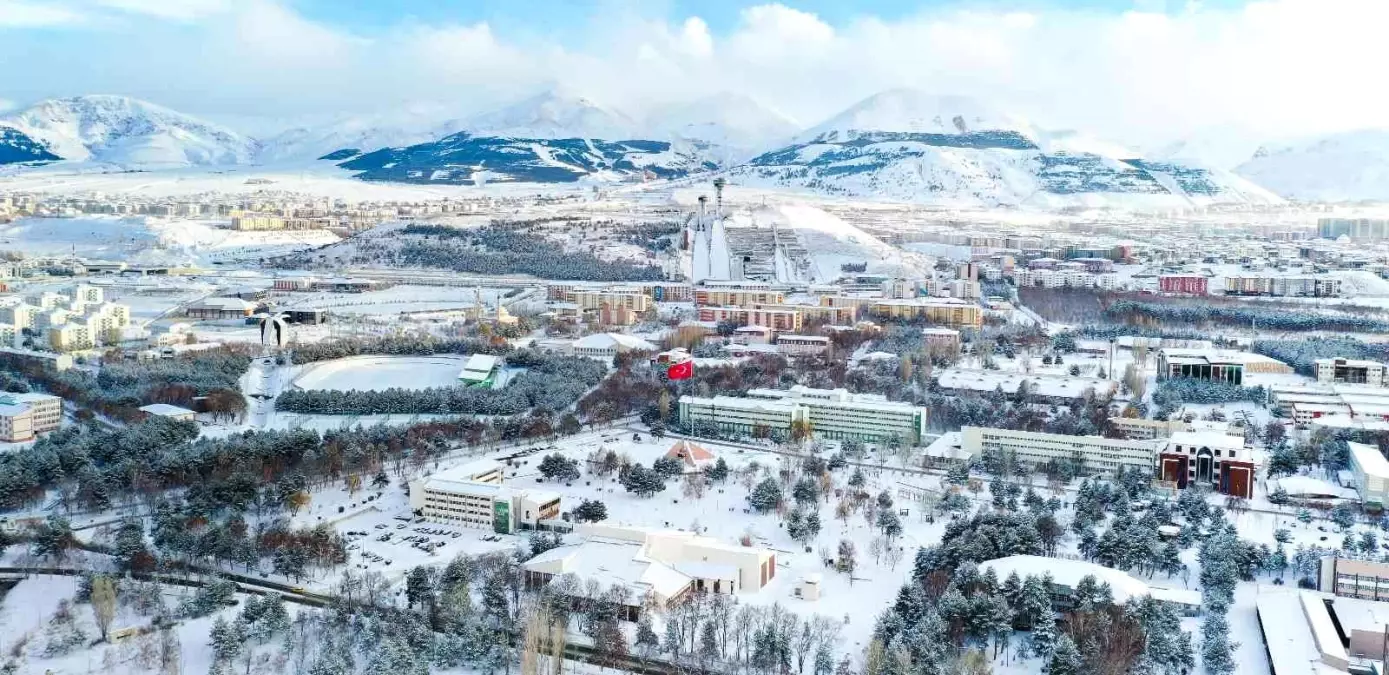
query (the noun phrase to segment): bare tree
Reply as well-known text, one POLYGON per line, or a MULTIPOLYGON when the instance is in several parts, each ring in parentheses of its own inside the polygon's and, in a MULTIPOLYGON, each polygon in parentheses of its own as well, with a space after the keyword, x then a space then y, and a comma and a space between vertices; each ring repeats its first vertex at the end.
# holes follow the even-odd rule
POLYGON ((100 632, 100 638, 103 642, 107 639, 110 626, 114 618, 116 603, 116 590, 115 585, 111 578, 105 575, 99 575, 92 578, 90 598, 92 608, 96 623, 100 632))

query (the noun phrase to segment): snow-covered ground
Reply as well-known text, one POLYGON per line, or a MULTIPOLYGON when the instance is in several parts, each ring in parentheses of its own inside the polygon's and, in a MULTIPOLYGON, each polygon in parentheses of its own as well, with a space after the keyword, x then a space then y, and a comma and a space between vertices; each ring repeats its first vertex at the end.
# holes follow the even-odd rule
POLYGON ((0 247, 33 255, 76 255, 88 258, 123 261, 133 264, 202 266, 216 263, 273 256, 336 242, 340 238, 325 230, 257 232, 244 232, 221 228, 218 221, 169 219, 153 217, 86 216, 79 218, 24 218, 0 227, 0 247))
POLYGON ((467 358, 460 356, 439 355, 424 357, 396 356, 358 356, 311 364, 304 367, 293 381, 294 386, 301 389, 348 391, 354 390, 379 391, 393 388, 418 389, 459 385, 458 377, 467 358))

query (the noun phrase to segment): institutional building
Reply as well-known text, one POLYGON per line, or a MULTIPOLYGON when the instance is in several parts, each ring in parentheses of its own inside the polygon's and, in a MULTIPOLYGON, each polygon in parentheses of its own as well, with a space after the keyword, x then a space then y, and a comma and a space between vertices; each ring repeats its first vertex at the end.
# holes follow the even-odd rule
POLYGON ((1222 382, 1243 385, 1245 373, 1278 374, 1293 373, 1291 366, 1266 356, 1249 352, 1240 352, 1221 350, 1177 348, 1162 348, 1157 354, 1157 374, 1160 379, 1185 378, 1222 382))
POLYGON ((1232 276, 1225 279, 1225 295, 1292 297, 1334 297, 1342 294, 1342 280, 1331 277, 1297 276, 1232 276))
POLYGON ((1336 358, 1332 359, 1316 359, 1315 364, 1317 382, 1321 383, 1363 385, 1382 387, 1386 386, 1385 365, 1376 361, 1336 358))
POLYGON ((643 609, 643 599, 649 595, 664 609, 674 608, 695 592, 723 594, 749 594, 759 592, 777 577, 776 553, 768 549, 742 546, 684 531, 662 530, 602 524, 579 524, 573 534, 583 537, 583 541, 549 550, 523 563, 524 581, 529 588, 542 587, 558 576, 572 574, 583 582, 596 581, 603 587, 620 586, 630 590, 621 617, 629 621, 637 621, 643 609))
POLYGON ((1363 505, 1372 508, 1383 508, 1389 501, 1389 462, 1376 447, 1359 443, 1349 442, 1349 469, 1351 473, 1354 487, 1363 505))
POLYGON ((712 398, 684 396, 679 400, 679 412, 682 423, 700 422, 711 423, 723 428, 751 435, 775 432, 788 435, 796 424, 806 424, 813 435, 834 439, 855 439, 873 442, 883 442, 895 438, 908 445, 919 445, 925 432, 928 412, 924 407, 889 400, 879 395, 850 393, 843 389, 824 390, 797 386, 788 390, 752 389, 746 397, 717 396, 712 398))
POLYGON ((1220 493, 1248 499, 1252 498, 1255 475, 1255 466, 1242 437, 1233 436, 1217 431, 1180 431, 1171 434, 1160 456, 1158 476, 1164 481, 1175 484, 1180 490, 1199 485, 1207 486, 1220 493))
POLYGON ((1086 472, 1114 474, 1122 467, 1152 472, 1157 456, 1158 442, 1112 439, 1096 436, 1081 436, 966 426, 961 431, 961 450, 969 456, 981 456, 985 451, 1000 452, 1016 461, 1035 467, 1074 459, 1079 460, 1086 472))
POLYGON ((22 442, 32 440, 39 434, 55 430, 61 426, 62 414, 62 398, 55 396, 38 393, 10 393, 0 395, 0 442, 22 442))
POLYGON ((644 313, 651 309, 651 298, 643 289, 610 289, 608 290, 576 290, 571 293, 572 300, 580 310, 600 309, 604 306, 623 307, 637 313, 644 313))
POLYGON ((417 480, 410 484, 410 507, 417 514, 437 522, 482 529, 489 528, 504 534, 521 529, 535 529, 560 517, 560 496, 552 491, 513 489, 503 486, 504 465, 494 460, 482 459, 417 480))

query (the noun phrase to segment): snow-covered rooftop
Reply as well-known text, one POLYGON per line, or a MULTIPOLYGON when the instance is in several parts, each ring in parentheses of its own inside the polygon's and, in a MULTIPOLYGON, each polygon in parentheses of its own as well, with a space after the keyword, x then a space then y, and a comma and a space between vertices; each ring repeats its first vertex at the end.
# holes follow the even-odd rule
POLYGON ((573 342, 573 347, 577 349, 606 349, 655 350, 656 346, 644 340, 628 335, 617 333, 603 333, 586 336, 573 342))
POLYGON ((1389 462, 1376 447, 1360 443, 1348 442, 1347 445, 1350 451, 1354 465, 1369 476, 1384 479, 1389 479, 1389 462))
POLYGON ((1171 434, 1169 438, 1169 443, 1174 445, 1204 447, 1215 449, 1230 449, 1236 450, 1244 448, 1244 439, 1240 436, 1233 436, 1217 431, 1179 431, 1171 434))
POLYGON ((143 406, 138 410, 153 415, 175 417, 195 414, 195 411, 178 406, 162 403, 156 403, 143 406))

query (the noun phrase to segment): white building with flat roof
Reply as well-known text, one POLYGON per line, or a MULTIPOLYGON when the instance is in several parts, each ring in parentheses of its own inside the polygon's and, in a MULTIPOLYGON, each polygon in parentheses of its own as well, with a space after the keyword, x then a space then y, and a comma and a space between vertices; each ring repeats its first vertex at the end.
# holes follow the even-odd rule
POLYGON ((832 439, 853 439, 880 442, 895 438, 908 445, 919 445, 924 435, 928 413, 924 407, 888 400, 885 396, 870 394, 852 394, 844 389, 827 390, 796 386, 786 390, 752 389, 746 397, 715 396, 711 398, 684 396, 679 400, 679 414, 683 423, 704 422, 751 435, 764 431, 788 434, 796 423, 806 424, 813 435, 832 439))
POLYGON ((1383 387, 1387 385, 1385 364, 1376 361, 1339 358, 1319 359, 1315 361, 1316 378, 1319 383, 1336 384, 1366 385, 1376 387, 1383 387))
POLYGON ((759 592, 776 578, 776 553, 767 549, 743 546, 689 532, 594 523, 576 525, 574 534, 583 538, 581 542, 552 549, 523 563, 526 584, 532 588, 545 585, 558 576, 572 574, 584 581, 595 580, 604 586, 619 585, 631 590, 624 618, 635 622, 641 610, 641 600, 649 591, 663 607, 670 608, 682 602, 690 593, 747 594, 759 592))
POLYGON ((1361 500, 1365 505, 1382 507, 1389 502, 1389 462, 1376 447, 1359 443, 1349 442, 1349 469, 1353 477, 1354 486, 1361 500))
POLYGON ((967 426, 961 430, 961 451, 977 457, 987 451, 1000 452, 1016 461, 1035 466, 1078 459, 1085 470, 1090 472, 1115 473, 1122 467, 1153 472, 1156 462, 1161 441, 1111 439, 1098 436, 1080 436, 967 426))
POLYGON ((20 442, 32 440, 39 434, 55 430, 61 426, 62 414, 62 399, 56 396, 39 393, 0 393, 0 442, 20 442))
POLYGON ((659 350, 655 345, 649 342, 633 336, 619 333, 601 333, 583 337, 573 342, 571 350, 573 355, 611 361, 617 354, 632 351, 645 351, 654 352, 659 350))
POLYGON ((409 500, 411 510, 432 521, 482 529, 490 528, 500 533, 510 533, 518 529, 532 529, 560 516, 560 494, 551 491, 509 488, 503 485, 505 465, 490 459, 479 459, 411 482, 409 500))

